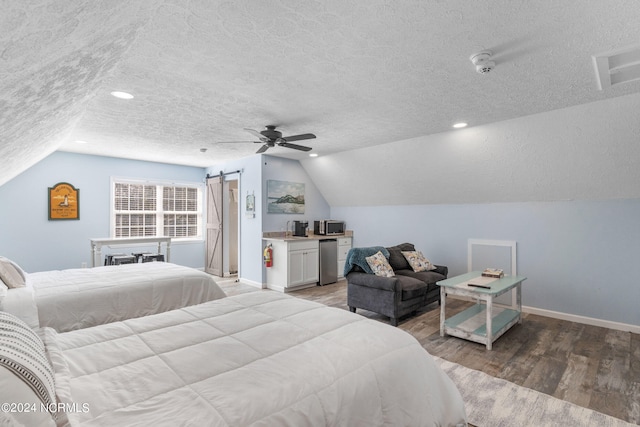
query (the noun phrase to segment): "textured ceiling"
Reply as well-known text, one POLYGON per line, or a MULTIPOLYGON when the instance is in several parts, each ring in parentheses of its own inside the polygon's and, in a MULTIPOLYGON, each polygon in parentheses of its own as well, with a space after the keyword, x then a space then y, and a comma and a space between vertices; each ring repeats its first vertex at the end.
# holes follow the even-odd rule
MULTIPOLYGON (((266 124, 277 124, 285 135, 313 132, 316 140, 306 141, 319 155, 449 131, 452 123, 463 120, 475 126, 639 92, 639 80, 598 92, 591 55, 640 43, 640 6, 636 0, 519 1, 353 0, 302 1, 266 0, 176 0, 120 1, 0 0, 0 185, 55 150, 70 151, 207 167, 218 162, 254 154, 257 143, 220 144, 225 141, 252 141, 244 127, 260 130, 266 124), (482 49, 494 50, 495 69, 486 75, 477 74, 468 56, 482 49), (124 101, 108 95, 113 90, 134 93, 134 100, 124 101)), ((303 159, 307 154, 280 147, 268 150, 268 154, 303 159)))

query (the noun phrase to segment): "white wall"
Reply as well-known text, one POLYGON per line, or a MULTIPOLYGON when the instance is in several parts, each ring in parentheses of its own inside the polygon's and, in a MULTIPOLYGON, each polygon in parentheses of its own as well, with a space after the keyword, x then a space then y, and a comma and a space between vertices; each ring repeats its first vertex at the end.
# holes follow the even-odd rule
POLYGON ((640 94, 636 94, 501 122, 407 140, 305 160, 301 163, 331 206, 358 206, 541 201, 640 198, 640 115, 640 94))

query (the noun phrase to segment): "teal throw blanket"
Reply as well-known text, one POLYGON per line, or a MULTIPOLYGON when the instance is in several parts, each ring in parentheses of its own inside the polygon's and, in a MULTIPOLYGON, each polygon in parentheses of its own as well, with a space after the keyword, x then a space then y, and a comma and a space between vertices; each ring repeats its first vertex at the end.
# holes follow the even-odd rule
POLYGON ((363 269, 366 273, 373 274, 373 273, 365 258, 371 256, 380 251, 388 259, 390 255, 387 249, 381 246, 374 246, 372 247, 351 248, 347 255, 344 270, 344 277, 352 270, 352 268, 356 265, 363 269))

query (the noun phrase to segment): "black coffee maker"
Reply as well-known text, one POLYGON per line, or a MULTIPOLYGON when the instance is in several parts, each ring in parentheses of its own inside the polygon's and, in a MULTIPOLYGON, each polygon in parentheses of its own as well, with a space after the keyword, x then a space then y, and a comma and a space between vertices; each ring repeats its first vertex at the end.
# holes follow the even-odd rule
POLYGON ((302 237, 306 237, 307 235, 308 221, 293 221, 293 236, 302 237))

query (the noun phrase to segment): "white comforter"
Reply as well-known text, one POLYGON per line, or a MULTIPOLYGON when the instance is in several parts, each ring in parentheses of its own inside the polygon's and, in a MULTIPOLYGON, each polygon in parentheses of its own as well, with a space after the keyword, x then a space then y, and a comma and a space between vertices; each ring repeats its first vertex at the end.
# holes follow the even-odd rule
POLYGON ((10 289, 2 302, 3 310, 18 316, 33 327, 51 327, 62 332, 122 320, 149 315, 225 297, 225 294, 215 282, 212 276, 199 270, 164 262, 146 263, 50 271, 26 274, 26 288, 10 289))
POLYGON ((456 387, 415 339, 404 331, 350 312, 270 291, 260 291, 230 297, 152 316, 59 334, 47 329, 45 341, 56 371, 56 386, 59 400, 73 410, 67 416, 72 426, 326 426, 445 426, 466 425, 463 402, 456 387))

